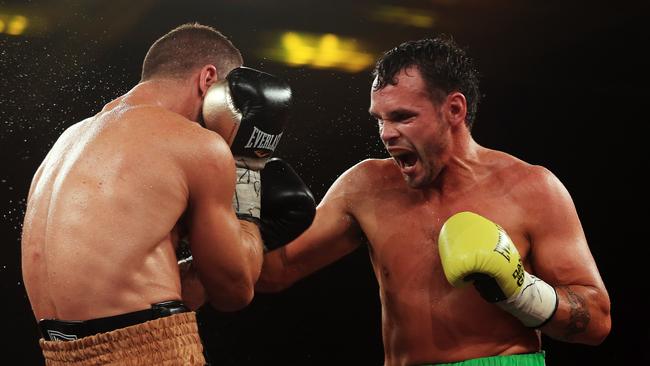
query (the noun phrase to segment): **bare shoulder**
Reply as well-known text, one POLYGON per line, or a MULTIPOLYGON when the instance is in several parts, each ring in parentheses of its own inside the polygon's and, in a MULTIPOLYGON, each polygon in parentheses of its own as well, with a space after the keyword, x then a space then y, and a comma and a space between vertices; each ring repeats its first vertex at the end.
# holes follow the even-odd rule
POLYGON ((197 123, 186 118, 181 115, 156 106, 137 106, 126 112, 119 119, 132 122, 128 132, 136 135, 138 141, 144 140, 148 142, 143 148, 150 152, 155 150, 157 155, 167 154, 169 158, 175 161, 184 173, 187 183, 218 180, 227 171, 232 170, 234 175, 234 162, 228 145, 222 137, 216 133, 201 126, 197 123))
POLYGON ((52 146, 43 160, 39 170, 49 163, 52 160, 56 160, 60 159, 61 154, 65 151, 68 146, 75 143, 80 140, 80 136, 85 126, 92 121, 92 117, 91 117, 69 126, 60 134, 52 146))
POLYGON ((161 135, 158 139, 161 143, 175 149, 179 155, 189 162, 200 162, 205 159, 209 161, 220 161, 228 158, 232 158, 229 147, 223 138, 216 133, 201 126, 197 123, 186 118, 178 114, 162 108, 154 107, 142 107, 140 113, 151 122, 156 124, 156 128, 152 130, 161 135))
POLYGON ((561 205, 572 204, 571 198, 568 191, 558 177, 552 172, 544 166, 531 164, 506 153, 494 151, 498 167, 496 170, 499 178, 506 186, 510 187, 512 193, 518 200, 523 205, 528 209, 534 210, 555 205, 561 205))
POLYGON ((499 151, 493 150, 489 150, 486 154, 492 171, 497 173, 498 178, 513 187, 526 189, 535 188, 549 188, 554 185, 561 184, 555 175, 548 169, 540 165, 531 164, 512 155, 499 151))
MULTIPOLYGON (((366 159, 356 164, 348 169, 339 176, 329 189, 322 201, 321 204, 337 205, 341 207, 346 207, 346 211, 352 212, 354 207, 358 207, 365 202, 371 202, 370 196, 378 194, 376 188, 387 185, 381 181, 387 180, 391 175, 395 177, 395 164, 390 159, 366 159)), ((398 175, 397 180, 401 179, 398 175)))
POLYGON ((57 139, 57 143, 67 141, 71 139, 75 139, 83 130, 85 126, 92 122, 93 118, 92 116, 81 121, 75 123, 66 128, 57 139))
POLYGON ((176 148, 184 166, 187 172, 202 177, 210 177, 214 172, 215 177, 223 176, 223 172, 232 170, 234 175, 234 160, 229 146, 220 135, 210 130, 204 128, 195 123, 191 124, 186 123, 183 127, 183 131, 179 131, 178 144, 176 148))
POLYGON ((386 179, 390 174, 394 174, 395 170, 395 165, 391 159, 366 159, 354 165, 338 177, 332 187, 338 189, 354 194, 360 193, 358 191, 366 192, 381 180, 386 179))
POLYGON ((394 162, 390 159, 365 159, 348 169, 345 174, 352 174, 355 178, 372 180, 378 176, 381 176, 384 170, 394 168, 394 162))

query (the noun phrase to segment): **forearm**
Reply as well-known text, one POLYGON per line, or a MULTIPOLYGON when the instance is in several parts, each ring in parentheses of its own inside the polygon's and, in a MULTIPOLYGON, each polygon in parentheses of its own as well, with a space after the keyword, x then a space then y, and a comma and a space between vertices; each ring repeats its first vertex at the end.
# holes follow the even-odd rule
POLYGON ((193 265, 192 257, 190 257, 179 261, 179 269, 181 280, 181 294, 184 304, 192 310, 196 310, 206 302, 207 296, 205 289, 196 270, 193 265))
POLYGON ((275 292, 282 291, 296 282, 323 268, 355 250, 363 242, 361 233, 354 219, 343 211, 336 200, 335 203, 321 204, 313 222, 309 228, 297 238, 286 245, 274 250, 265 253, 261 276, 255 286, 256 290, 262 292, 275 292))
POLYGON ((256 290, 262 292, 276 292, 284 290, 296 282, 323 268, 355 250, 360 243, 355 237, 345 238, 329 241, 314 240, 308 235, 302 237, 290 244, 265 254, 261 275, 255 286, 256 290))
POLYGON ((252 222, 244 220, 239 220, 242 245, 243 256, 245 259, 247 266, 247 274, 252 284, 254 284, 259 278, 263 263, 264 253, 261 235, 258 226, 252 222))
POLYGON ((589 286, 570 285, 572 286, 559 286, 555 288, 558 298, 558 307, 552 318, 541 329, 543 333, 555 339, 568 342, 581 343, 591 345, 599 345, 609 333, 611 325, 610 310, 610 304, 607 294, 600 289, 589 286))
POLYGON ((236 236, 231 237, 228 247, 215 255, 211 249, 207 251, 202 247, 192 248, 193 256, 179 262, 181 274, 183 300, 192 308, 197 308, 208 300, 215 309, 226 311, 240 310, 252 300, 254 292, 254 285, 260 275, 263 257, 263 248, 259 230, 256 224, 248 221, 238 220, 233 223, 239 232, 236 236))
POLYGON ((292 285, 294 281, 290 280, 287 274, 288 270, 286 256, 286 247, 281 247, 281 248, 271 251, 265 254, 261 273, 259 279, 255 285, 255 290, 264 293, 281 291, 292 285))

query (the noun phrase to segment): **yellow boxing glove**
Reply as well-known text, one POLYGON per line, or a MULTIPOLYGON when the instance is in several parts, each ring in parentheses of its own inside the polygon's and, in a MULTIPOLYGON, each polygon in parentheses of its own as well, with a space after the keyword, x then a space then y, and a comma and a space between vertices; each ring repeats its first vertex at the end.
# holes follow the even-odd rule
POLYGON ((483 298, 490 302, 493 302, 519 319, 528 327, 540 327, 552 317, 557 307, 558 299, 554 288, 538 278, 525 271, 518 251, 507 234, 500 226, 481 216, 471 212, 461 212, 452 216, 446 221, 441 229, 438 242, 439 253, 446 278, 455 287, 460 287, 472 281, 483 298))

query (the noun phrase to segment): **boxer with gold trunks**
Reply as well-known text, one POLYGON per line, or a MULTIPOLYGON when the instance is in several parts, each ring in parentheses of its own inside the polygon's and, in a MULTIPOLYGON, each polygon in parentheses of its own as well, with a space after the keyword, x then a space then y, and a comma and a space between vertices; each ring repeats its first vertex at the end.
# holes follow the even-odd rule
POLYGON ((128 92, 107 104, 99 113, 68 128, 55 143, 34 176, 28 198, 22 236, 22 267, 25 286, 43 337, 40 342, 47 365, 202 365, 206 363, 193 311, 205 301, 220 311, 240 310, 253 299, 253 287, 261 269, 264 247, 272 248, 295 237, 310 224, 314 213, 313 196, 292 169, 282 160, 269 160, 285 127, 292 94, 288 84, 269 74, 243 67, 241 54, 226 37, 211 27, 198 24, 184 24, 161 37, 151 46, 144 60, 141 81, 128 92), (176 250, 181 240, 188 244, 194 260, 179 268, 176 250), (276 193, 261 197, 260 190, 276 193))

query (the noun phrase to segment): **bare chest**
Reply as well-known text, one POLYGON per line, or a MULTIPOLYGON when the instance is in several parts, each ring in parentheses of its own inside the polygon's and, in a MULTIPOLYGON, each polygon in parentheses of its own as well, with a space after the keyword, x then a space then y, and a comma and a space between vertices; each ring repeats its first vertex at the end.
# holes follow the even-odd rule
POLYGON ((401 192, 396 190, 377 199, 368 199, 356 216, 369 242, 371 257, 378 280, 385 290, 394 290, 399 292, 437 288, 437 282, 445 283, 438 253, 438 235, 443 224, 453 214, 463 211, 471 211, 486 217, 502 226, 516 244, 524 261, 529 250, 530 243, 527 237, 523 210, 516 200, 507 195, 499 194, 490 195, 487 190, 480 190, 452 199, 442 200, 408 192, 401 192))

